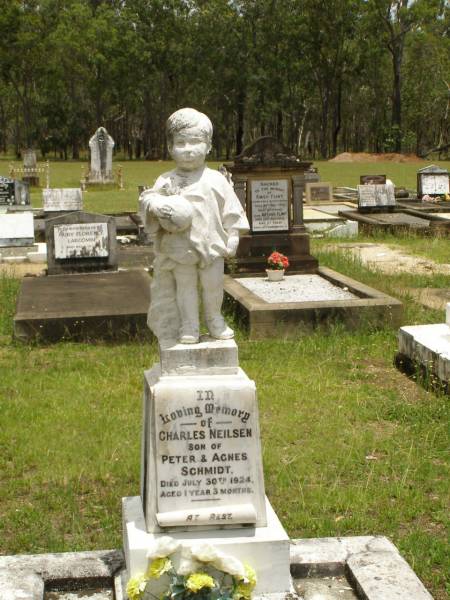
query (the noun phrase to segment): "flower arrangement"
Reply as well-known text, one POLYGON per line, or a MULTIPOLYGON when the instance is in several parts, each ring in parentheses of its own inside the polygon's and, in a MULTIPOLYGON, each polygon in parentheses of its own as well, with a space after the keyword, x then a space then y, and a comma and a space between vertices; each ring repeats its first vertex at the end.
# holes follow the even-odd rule
POLYGON ((146 572, 132 577, 127 584, 127 592, 129 600, 144 600, 152 598, 156 600, 249 600, 257 582, 256 574, 252 567, 206 543, 195 544, 188 547, 167 536, 164 536, 155 541, 147 553, 149 564, 146 572))
POLYGON ((273 270, 283 270, 289 268, 289 261, 287 257, 281 253, 275 251, 270 254, 267 260, 268 269, 273 270))

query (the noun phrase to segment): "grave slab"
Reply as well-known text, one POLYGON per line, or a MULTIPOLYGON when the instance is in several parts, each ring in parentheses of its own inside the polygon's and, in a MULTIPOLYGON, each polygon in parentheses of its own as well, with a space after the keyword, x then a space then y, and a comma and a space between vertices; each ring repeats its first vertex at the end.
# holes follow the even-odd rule
POLYGON ((146 320, 150 297, 148 273, 144 270, 62 275, 43 277, 25 277, 21 283, 14 320, 14 338, 26 341, 37 339, 54 342, 63 339, 110 339, 125 338, 131 335, 148 335, 146 320))
MULTIPOLYGON (((318 300, 311 300, 311 294, 303 300, 296 301, 292 298, 285 302, 268 302, 242 284, 243 275, 225 276, 224 290, 226 300, 238 321, 248 328, 250 339, 260 339, 280 336, 286 338, 294 338, 319 326, 329 326, 336 322, 343 322, 349 329, 354 329, 368 322, 376 326, 387 322, 397 327, 400 323, 402 312, 402 303, 396 299, 325 267, 318 267, 316 274, 340 290, 351 292, 357 298, 351 299, 338 299, 331 297, 318 300)), ((259 275, 262 280, 265 275, 259 275)), ((293 275, 307 275, 291 273, 293 275)))
POLYGON ((401 327, 398 334, 398 353, 396 357, 396 365, 408 372, 418 367, 423 369, 429 377, 436 376, 449 391, 450 389, 450 325, 446 323, 401 327))

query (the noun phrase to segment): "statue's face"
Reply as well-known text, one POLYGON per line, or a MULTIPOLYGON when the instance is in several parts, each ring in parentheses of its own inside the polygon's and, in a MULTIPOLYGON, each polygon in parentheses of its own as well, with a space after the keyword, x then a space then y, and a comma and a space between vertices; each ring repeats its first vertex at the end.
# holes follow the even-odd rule
POLYGON ((205 139, 203 134, 197 128, 191 128, 182 131, 174 135, 172 143, 169 148, 170 153, 178 168, 185 171, 192 171, 201 167, 204 163, 211 146, 205 139))

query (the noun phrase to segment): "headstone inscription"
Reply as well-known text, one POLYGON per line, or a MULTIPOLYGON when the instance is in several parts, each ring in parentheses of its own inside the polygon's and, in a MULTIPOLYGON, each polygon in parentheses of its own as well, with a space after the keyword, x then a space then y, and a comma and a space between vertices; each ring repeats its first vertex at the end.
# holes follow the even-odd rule
POLYGON ((75 211, 82 210, 83 206, 82 195, 82 190, 79 188, 47 188, 43 190, 43 208, 45 212, 52 212, 75 211))
POLYGON ((420 198, 426 195, 431 196, 444 196, 450 193, 449 180, 449 171, 435 165, 431 165, 417 171, 417 193, 420 198))
POLYGON ((90 169, 88 180, 89 183, 111 183, 114 181, 112 167, 112 154, 115 143, 104 127, 99 127, 89 141, 89 145, 91 154, 90 169))
POLYGON ((250 182, 251 198, 251 230, 255 232, 288 231, 290 222, 289 211, 290 180, 286 179, 255 179, 250 182))
POLYGON ((83 212, 74 212, 46 220, 46 234, 48 262, 48 275, 66 273, 111 270, 117 270, 117 249, 115 221, 113 217, 83 212))
POLYGON ((366 184, 357 186, 358 198, 358 205, 359 209, 372 209, 379 208, 394 207, 396 203, 395 199, 394 186, 389 183, 384 184, 366 184))
POLYGON ((0 214, 0 247, 17 246, 29 246, 34 244, 34 235, 33 214, 30 212, 22 212, 24 213, 6 214, 0 214))

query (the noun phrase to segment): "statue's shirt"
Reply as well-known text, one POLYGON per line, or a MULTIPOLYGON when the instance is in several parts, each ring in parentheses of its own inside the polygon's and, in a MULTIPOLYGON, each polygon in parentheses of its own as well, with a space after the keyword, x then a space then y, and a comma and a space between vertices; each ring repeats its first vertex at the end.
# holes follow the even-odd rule
POLYGON ((227 257, 227 242, 231 229, 243 233, 249 230, 249 224, 241 204, 229 182, 221 173, 205 166, 194 172, 181 173, 175 170, 162 174, 155 183, 154 187, 143 194, 144 202, 151 202, 151 194, 166 189, 175 190, 191 203, 193 211, 191 228, 182 233, 168 233, 160 225, 156 217, 148 213, 145 224, 149 232, 157 235, 157 257, 160 268, 172 268, 176 264, 197 264, 201 267, 211 264, 217 257, 227 257))

